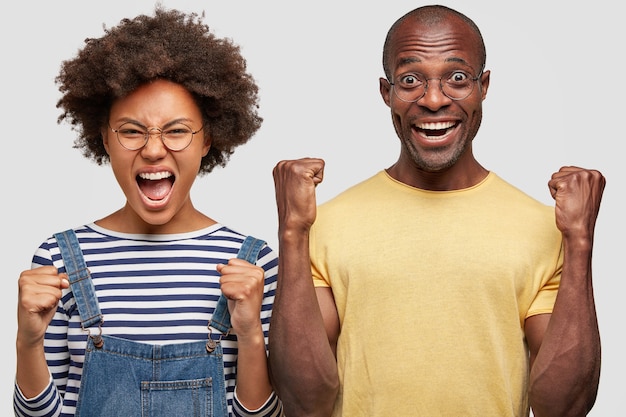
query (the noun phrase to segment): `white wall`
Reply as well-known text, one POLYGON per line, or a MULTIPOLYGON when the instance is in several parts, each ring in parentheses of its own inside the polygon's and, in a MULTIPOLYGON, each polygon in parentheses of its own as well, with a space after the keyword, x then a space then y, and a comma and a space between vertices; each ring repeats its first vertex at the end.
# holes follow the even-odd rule
MULTIPOLYGON (((621 258, 623 254, 624 202, 618 197, 626 179, 616 163, 624 150, 623 115, 626 86, 622 79, 625 30, 615 1, 598 0, 593 3, 530 1, 511 3, 477 0, 470 5, 460 0, 445 3, 471 16, 481 28, 488 50, 487 66, 492 72, 489 95, 485 103, 483 127, 475 141, 476 154, 483 164, 538 199, 551 203, 546 181, 562 165, 570 164, 601 169, 608 181, 597 227, 594 257, 595 293, 603 343, 603 366, 599 396, 591 416, 616 416, 623 413, 623 376, 626 370, 621 291, 625 288, 621 258)), ((317 188, 320 202, 394 162, 399 147, 386 108, 378 93, 382 44, 388 28, 398 16, 423 3, 395 0, 380 2, 317 1, 305 4, 285 1, 224 1, 164 0, 165 6, 206 13, 206 21, 218 36, 232 37, 239 44, 260 87, 263 127, 252 141, 236 151, 228 166, 200 179, 193 190, 194 204, 210 216, 241 231, 263 237, 276 248, 276 220, 271 169, 278 160, 314 155, 327 159, 326 182, 317 188)), ((73 57, 85 38, 101 36, 103 23, 112 27, 122 18, 153 11, 153 0, 90 2, 71 0, 58 2, 32 1, 6 3, 0 17, 2 125, 0 132, 0 166, 3 172, 2 229, 6 233, 1 247, 7 287, 1 292, 6 361, 0 382, 0 415, 10 415, 14 365, 15 316, 18 272, 29 267, 32 254, 41 241, 56 231, 93 221, 119 208, 124 200, 108 166, 100 167, 84 159, 72 146, 74 135, 67 124, 57 125, 58 110, 54 107, 59 96, 54 81, 61 61, 73 57), (79 195, 64 194, 59 182, 64 181, 67 189, 80 189, 79 195)))

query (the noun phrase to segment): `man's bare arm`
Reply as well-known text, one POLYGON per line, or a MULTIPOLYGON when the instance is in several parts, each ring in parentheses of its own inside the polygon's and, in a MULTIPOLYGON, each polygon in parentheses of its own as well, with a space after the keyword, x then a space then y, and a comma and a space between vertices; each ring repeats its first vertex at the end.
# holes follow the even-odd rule
POLYGON ((309 232, 316 215, 315 186, 322 180, 324 162, 318 159, 308 158, 300 160, 279 162, 274 170, 274 176, 279 222, 279 263, 278 282, 270 327, 269 346, 269 356, 271 377, 276 390, 283 403, 286 416, 329 416, 332 411, 339 386, 335 353, 335 345, 339 327, 335 305, 330 289, 321 289, 319 303, 312 279, 309 252, 309 232))

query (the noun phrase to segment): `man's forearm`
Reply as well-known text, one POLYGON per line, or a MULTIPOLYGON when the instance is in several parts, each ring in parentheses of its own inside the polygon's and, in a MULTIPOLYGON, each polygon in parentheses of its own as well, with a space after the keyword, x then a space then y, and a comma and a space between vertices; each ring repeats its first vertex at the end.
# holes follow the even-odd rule
POLYGON ((591 252, 590 243, 577 244, 565 241, 564 263, 559 291, 550 322, 531 372, 529 398, 535 417, 554 416, 586 416, 595 402, 599 380, 601 356, 600 340, 593 293, 591 273, 591 252))
POLYGON ((280 239, 278 284, 275 297, 270 328, 269 349, 270 370, 275 387, 283 403, 285 414, 289 416, 326 416, 330 415, 338 390, 338 381, 336 360, 328 340, 312 280, 309 256, 308 234, 293 235, 282 233, 280 239))

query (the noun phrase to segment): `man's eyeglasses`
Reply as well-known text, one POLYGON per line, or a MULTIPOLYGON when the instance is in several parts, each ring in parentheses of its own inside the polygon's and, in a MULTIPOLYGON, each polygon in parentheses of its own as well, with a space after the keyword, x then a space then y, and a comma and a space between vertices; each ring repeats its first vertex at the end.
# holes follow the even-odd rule
POLYGON ((198 133, 204 126, 194 132, 190 127, 183 123, 175 123, 165 128, 151 127, 145 127, 132 122, 126 122, 116 129, 109 127, 116 135, 121 146, 129 150, 138 150, 144 147, 152 134, 158 134, 165 147, 172 151, 179 151, 183 150, 189 146, 193 139, 194 134, 198 133))
POLYGON ((429 80, 439 80, 439 85, 443 94, 452 100, 462 100, 468 97, 472 92, 476 81, 480 79, 482 72, 477 76, 473 77, 467 72, 460 70, 455 70, 438 78, 427 78, 423 75, 418 73, 406 73, 399 76, 396 82, 390 82, 396 96, 401 100, 407 102, 415 102, 421 99, 426 94, 429 84, 429 80))

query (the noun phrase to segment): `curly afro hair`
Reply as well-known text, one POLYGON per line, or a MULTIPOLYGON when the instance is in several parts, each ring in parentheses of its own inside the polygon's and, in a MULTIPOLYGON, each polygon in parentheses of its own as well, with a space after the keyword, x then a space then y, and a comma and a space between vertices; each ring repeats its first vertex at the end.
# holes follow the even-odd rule
POLYGON ((140 15, 132 19, 124 19, 114 28, 104 28, 105 35, 99 38, 88 38, 75 58, 62 63, 60 72, 55 80, 62 95, 56 106, 64 111, 58 118, 59 124, 65 119, 79 135, 73 146, 81 150, 84 156, 101 165, 110 161, 102 142, 101 131, 108 123, 109 111, 114 100, 126 96, 140 86, 156 79, 166 79, 184 86, 194 97, 202 112, 207 134, 211 135, 212 143, 210 151, 203 159, 199 171, 200 175, 208 173, 216 166, 225 166, 236 147, 247 142, 261 126, 262 119, 258 114, 258 87, 253 78, 247 71, 245 59, 240 55, 240 48, 229 39, 221 39, 214 36, 203 22, 204 12, 201 17, 194 13, 187 14, 157 6, 154 16, 140 15))

